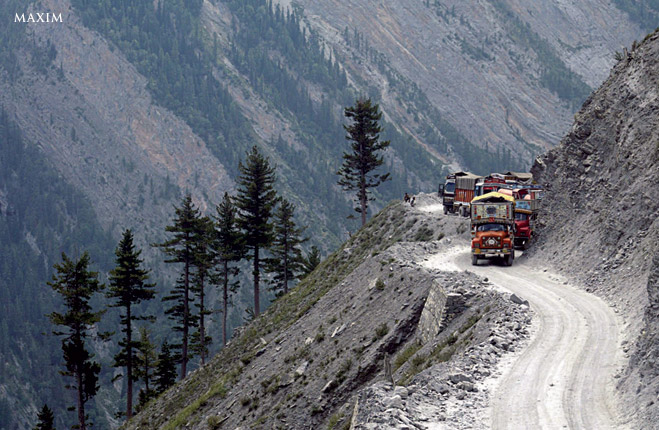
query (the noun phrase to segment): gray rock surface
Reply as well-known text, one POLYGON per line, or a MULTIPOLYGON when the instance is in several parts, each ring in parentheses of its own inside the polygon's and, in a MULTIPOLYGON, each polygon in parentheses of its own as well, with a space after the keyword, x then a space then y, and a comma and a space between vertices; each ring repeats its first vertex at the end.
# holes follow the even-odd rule
MULTIPOLYGON (((439 126, 429 111, 430 106, 472 142, 482 147, 487 144, 491 149, 507 147, 528 163, 531 154, 553 146, 569 127, 573 109, 540 84, 540 71, 543 66, 536 52, 514 37, 514 25, 524 26, 522 32, 532 31, 552 49, 558 58, 593 88, 601 83, 613 63, 614 52, 646 35, 609 1, 600 0, 538 1, 506 0, 499 2, 430 1, 410 0, 334 0, 327 1, 298 0, 296 4, 302 6, 308 26, 319 33, 326 41, 357 83, 365 82, 380 92, 385 112, 402 128, 413 133, 420 133, 423 123, 439 126), (411 92, 413 87, 431 104, 427 108, 417 100, 412 101, 403 94, 411 92), (359 46, 353 41, 355 32, 362 36, 359 46)), ((440 152, 430 142, 426 142, 429 151, 440 152)), ((277 0, 284 5, 291 4, 290 0, 277 0)))
POLYGON ((628 417, 640 420, 640 425, 659 422, 659 410, 656 406, 659 375, 656 358, 659 353, 659 314, 657 264, 659 248, 659 203, 654 191, 659 180, 659 97, 657 79, 659 72, 659 33, 655 32, 618 62, 607 80, 586 102, 575 118, 575 124, 558 147, 537 160, 532 170, 536 178, 547 187, 546 202, 539 217, 542 221, 537 244, 532 247, 531 257, 560 269, 563 275, 582 284, 585 289, 603 297, 625 320, 627 337, 625 348, 630 356, 629 365, 621 371, 618 387, 626 394, 630 406, 628 417))

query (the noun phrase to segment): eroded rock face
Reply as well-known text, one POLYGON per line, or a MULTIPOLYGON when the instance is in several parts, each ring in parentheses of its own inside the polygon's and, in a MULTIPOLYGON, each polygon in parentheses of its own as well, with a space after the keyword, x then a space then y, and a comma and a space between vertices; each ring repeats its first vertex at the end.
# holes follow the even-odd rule
MULTIPOLYGON (((557 62, 562 62, 588 85, 595 89, 602 81, 613 63, 613 53, 645 34, 610 2, 598 0, 558 2, 544 0, 530 3, 518 0, 487 2, 395 0, 340 0, 322 1, 300 0, 308 25, 324 38, 347 68, 355 82, 364 81, 381 92, 384 110, 404 128, 415 131, 415 120, 405 111, 415 104, 414 115, 427 120, 430 113, 418 101, 401 95, 401 85, 391 81, 390 75, 397 75, 415 85, 435 109, 461 133, 478 146, 492 149, 506 147, 528 164, 531 155, 556 144, 569 126, 574 109, 541 84, 542 71, 548 60, 537 53, 543 50, 555 50, 557 62), (513 35, 519 28, 537 35, 537 41, 525 44, 513 35)), ((278 0, 285 5, 289 0, 278 0)))
POLYGON ((541 216, 542 224, 537 245, 533 249, 534 256, 553 263, 600 295, 621 312, 629 326, 626 332, 630 346, 625 348, 633 357, 620 386, 630 397, 640 394, 641 398, 630 403, 635 405, 634 415, 657 421, 656 390, 658 384, 656 366, 651 371, 652 359, 659 351, 651 339, 656 339, 659 317, 657 299, 656 265, 658 260, 652 258, 659 252, 659 203, 655 190, 659 180, 659 118, 659 33, 655 32, 626 55, 614 68, 610 76, 586 102, 575 118, 574 125, 558 147, 538 159, 532 169, 533 174, 547 189, 541 216))

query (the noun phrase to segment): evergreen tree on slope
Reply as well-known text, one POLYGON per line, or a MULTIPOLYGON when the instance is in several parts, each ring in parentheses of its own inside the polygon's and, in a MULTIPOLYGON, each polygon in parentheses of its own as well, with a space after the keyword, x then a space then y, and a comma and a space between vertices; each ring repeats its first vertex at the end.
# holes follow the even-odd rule
POLYGON ((100 321, 103 312, 93 312, 89 302, 93 295, 103 289, 104 285, 98 282, 98 273, 87 270, 90 260, 89 255, 85 252, 78 261, 70 260, 66 254, 62 253, 62 263, 53 265, 57 272, 48 284, 63 297, 66 313, 53 312, 48 316, 54 325, 66 327, 66 331, 54 331, 54 335, 63 336, 62 347, 65 364, 65 369, 61 374, 73 378, 73 383, 65 387, 76 391, 76 406, 78 418, 77 428, 81 430, 87 430, 88 425, 85 405, 98 391, 98 375, 100 371, 100 365, 96 362, 92 361, 93 355, 87 351, 85 344, 92 326, 100 321))
POLYGON ((116 266, 109 274, 110 287, 105 296, 116 301, 110 306, 122 308, 122 313, 120 317, 121 331, 124 335, 123 339, 119 342, 120 350, 114 357, 114 367, 126 367, 127 398, 126 413, 126 419, 132 418, 133 398, 133 383, 138 379, 134 371, 135 363, 134 351, 140 347, 140 342, 133 339, 134 321, 148 319, 148 317, 141 317, 134 315, 134 305, 138 304, 144 300, 151 300, 155 295, 154 285, 146 282, 149 277, 149 271, 141 268, 142 262, 140 258, 141 250, 137 250, 134 245, 132 231, 129 229, 124 231, 123 236, 115 252, 116 258, 116 266))
POLYGON ((257 317, 260 313, 260 273, 264 261, 261 251, 269 247, 273 239, 273 227, 270 221, 273 208, 276 202, 276 193, 273 187, 275 180, 275 168, 270 166, 268 159, 261 154, 255 145, 248 153, 245 163, 239 162, 238 192, 235 199, 238 210, 238 224, 244 233, 246 250, 251 251, 250 257, 252 260, 254 289, 254 316, 257 317))
POLYGON ((377 154, 378 151, 385 150, 389 145, 390 141, 379 141, 379 134, 381 130, 379 123, 382 115, 377 104, 372 104, 370 99, 359 99, 354 106, 345 108, 344 113, 345 117, 352 120, 352 124, 343 126, 347 133, 346 139, 351 142, 352 152, 343 154, 344 162, 337 173, 340 177, 338 183, 347 191, 356 191, 356 201, 359 205, 356 210, 361 216, 362 227, 366 222, 366 217, 369 200, 373 200, 369 196, 369 189, 376 187, 385 181, 390 179, 389 173, 383 174, 374 173, 374 170, 383 165, 383 157, 377 154))
POLYGON ((190 333, 196 322, 191 310, 191 303, 193 299, 191 295, 191 283, 195 261, 195 246, 199 239, 198 234, 198 227, 200 215, 198 209, 195 208, 189 193, 183 199, 180 207, 175 208, 175 217, 172 225, 166 226, 166 232, 172 234, 173 238, 161 244, 156 244, 171 258, 164 261, 168 263, 183 264, 182 271, 178 279, 176 286, 169 295, 164 297, 162 301, 170 301, 174 303, 164 312, 178 324, 174 326, 175 331, 181 332, 181 343, 175 346, 181 351, 179 357, 181 366, 180 371, 180 380, 187 375, 187 364, 190 358, 189 347, 190 333))
POLYGON ((305 229, 297 227, 293 219, 295 210, 295 206, 291 203, 282 198, 274 214, 274 239, 270 249, 273 258, 268 259, 267 271, 274 274, 272 282, 273 289, 279 293, 288 294, 289 283, 298 278, 303 269, 303 257, 300 245, 308 239, 300 237, 305 229))
POLYGON ((229 195, 225 193, 223 200, 216 208, 215 225, 215 236, 212 244, 216 257, 217 268, 214 283, 221 285, 222 289, 222 337, 223 345, 227 344, 227 313, 231 294, 236 291, 238 285, 235 283, 231 284, 230 279, 236 277, 239 272, 239 268, 230 264, 241 260, 244 254, 244 245, 242 236, 236 225, 236 208, 229 195))

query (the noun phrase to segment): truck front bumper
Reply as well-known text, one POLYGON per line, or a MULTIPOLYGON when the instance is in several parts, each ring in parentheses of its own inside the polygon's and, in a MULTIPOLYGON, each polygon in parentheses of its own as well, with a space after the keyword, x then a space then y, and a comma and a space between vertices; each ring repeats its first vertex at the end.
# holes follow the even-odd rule
POLYGON ((490 249, 472 248, 472 255, 483 258, 504 257, 511 254, 512 250, 508 248, 496 249, 490 249))

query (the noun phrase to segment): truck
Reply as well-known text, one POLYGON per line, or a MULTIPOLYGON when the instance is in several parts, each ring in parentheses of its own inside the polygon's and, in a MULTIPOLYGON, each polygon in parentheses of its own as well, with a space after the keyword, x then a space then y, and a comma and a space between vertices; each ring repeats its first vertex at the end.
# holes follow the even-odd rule
POLYGON ((501 258, 506 266, 512 266, 515 255, 514 245, 515 237, 515 199, 511 196, 495 192, 491 192, 475 198, 470 202, 470 216, 472 237, 471 244, 471 259, 472 265, 477 265, 480 259, 501 258))
POLYGON ((476 183, 484 178, 469 172, 460 172, 455 174, 456 175, 455 182, 456 184, 455 188, 454 207, 457 212, 464 217, 468 217, 470 212, 470 204, 475 195, 476 183))
POLYGON ((439 185, 438 196, 442 198, 443 212, 445 214, 454 212, 455 183, 456 174, 450 174, 446 176, 446 182, 439 185))
POLYGON ((526 197, 520 199, 520 194, 514 194, 515 198, 515 235, 514 244, 516 249, 527 249, 532 238, 535 227, 535 222, 537 217, 538 201, 530 198, 533 194, 526 194, 526 197))

